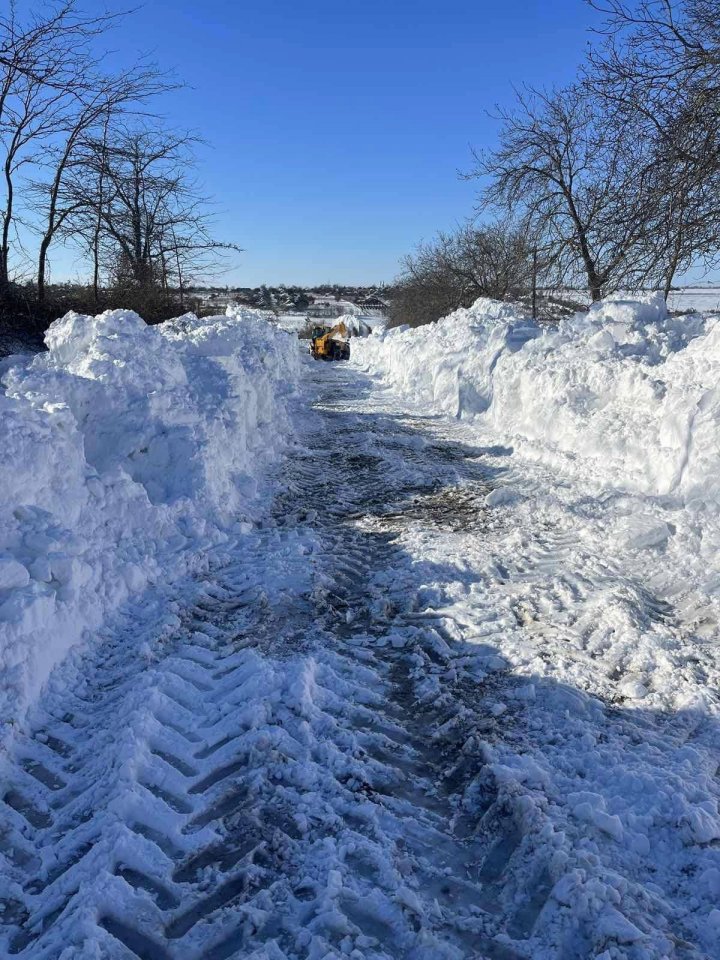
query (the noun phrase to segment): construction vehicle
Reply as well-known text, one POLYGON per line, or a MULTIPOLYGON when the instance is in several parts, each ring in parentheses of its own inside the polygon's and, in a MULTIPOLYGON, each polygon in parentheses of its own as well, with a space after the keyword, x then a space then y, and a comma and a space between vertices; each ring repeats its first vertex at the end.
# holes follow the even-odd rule
POLYGON ((345 324, 341 321, 330 329, 316 327, 312 330, 310 352, 315 359, 330 360, 350 360, 350 347, 348 330, 345 324))

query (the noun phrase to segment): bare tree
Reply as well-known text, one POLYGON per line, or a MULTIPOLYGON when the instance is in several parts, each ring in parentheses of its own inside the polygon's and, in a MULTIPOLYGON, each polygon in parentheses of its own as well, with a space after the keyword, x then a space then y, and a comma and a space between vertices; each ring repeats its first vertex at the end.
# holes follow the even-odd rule
POLYGON ((640 0, 630 3, 625 0, 590 0, 590 5, 604 15, 604 21, 598 32, 605 42, 592 51, 590 77, 594 87, 608 100, 642 114, 659 138, 687 157, 696 157, 710 146, 704 136, 696 137, 697 130, 705 130, 717 150, 717 131, 720 118, 720 0, 640 0), (684 144, 677 134, 693 127, 693 134, 684 144))
POLYGON ((624 133, 617 117, 600 110, 596 101, 579 84, 549 93, 534 91, 518 94, 515 107, 500 114, 502 125, 498 149, 476 156, 477 167, 469 176, 489 178, 480 197, 484 207, 499 207, 523 216, 534 236, 538 237, 546 257, 570 283, 583 276, 593 301, 624 284, 641 282, 652 268, 652 249, 645 243, 651 198, 646 186, 648 166, 639 155, 637 144, 624 133))
POLYGON ((464 225, 452 233, 442 233, 431 243, 420 244, 414 254, 407 256, 403 262, 404 268, 392 301, 392 319, 395 324, 404 323, 415 326, 430 322, 462 306, 468 307, 479 297, 484 296, 502 300, 519 300, 529 292, 532 278, 533 256, 524 229, 508 221, 479 226, 464 225))
POLYGON ((68 211, 68 218, 62 229, 83 239, 92 255, 95 269, 96 297, 98 275, 102 263, 112 284, 127 291, 142 291, 148 297, 153 289, 161 290, 169 297, 171 290, 178 290, 183 307, 185 287, 193 275, 210 273, 224 253, 240 249, 236 245, 214 239, 208 202, 193 179, 192 137, 184 133, 165 132, 147 127, 135 128, 109 125, 97 139, 86 139, 67 172, 61 193, 63 211, 68 211))
POLYGON ((622 0, 590 1, 606 17, 599 31, 604 41, 593 51, 584 72, 584 83, 604 109, 622 118, 622 125, 647 152, 647 188, 651 195, 648 238, 652 237, 655 259, 651 277, 668 293, 677 274, 700 261, 709 266, 717 262, 720 248, 720 90, 720 0, 641 0, 633 5, 622 0))
MULTIPOLYGON (((47 153, 52 163, 50 181, 35 186, 40 199, 44 221, 38 256, 37 288, 39 301, 43 303, 48 250, 53 240, 61 231, 67 220, 77 212, 82 200, 76 196, 68 202, 68 193, 62 188, 73 167, 84 168, 87 155, 85 145, 88 140, 97 140, 106 145, 109 120, 130 113, 138 113, 148 100, 171 87, 171 83, 152 66, 140 65, 115 77, 97 77, 88 91, 80 91, 62 119, 60 135, 47 153)), ((93 283, 97 293, 97 264, 93 283)))
POLYGON ((22 292, 17 281, 19 263, 33 263, 26 245, 29 238, 37 241, 37 288, 27 285, 22 293, 30 315, 42 323, 70 305, 57 290, 47 296, 48 262, 54 243, 69 244, 85 252, 91 269, 94 305, 110 302, 100 286, 104 280, 115 284, 114 294, 158 318, 163 309, 156 309, 164 297, 166 311, 184 302, 186 286, 198 272, 206 276, 218 268, 224 254, 238 247, 214 238, 209 203, 193 180, 192 137, 161 130, 152 109, 152 97, 178 85, 146 61, 109 75, 91 40, 101 37, 122 14, 87 15, 79 5, 80 0, 38 0, 39 12, 19 15, 12 0, 7 10, 0 11, 0 314, 4 322, 13 317, 22 292))
POLYGON ((0 251, 0 292, 7 289, 10 277, 9 266, 13 223, 17 214, 17 178, 23 167, 36 161, 39 153, 64 127, 75 99, 90 89, 92 72, 88 41, 106 29, 114 19, 112 15, 86 16, 81 14, 74 0, 50 6, 45 13, 31 16, 27 22, 20 22, 13 3, 8 14, 0 16, 0 163, 2 167, 0 251))

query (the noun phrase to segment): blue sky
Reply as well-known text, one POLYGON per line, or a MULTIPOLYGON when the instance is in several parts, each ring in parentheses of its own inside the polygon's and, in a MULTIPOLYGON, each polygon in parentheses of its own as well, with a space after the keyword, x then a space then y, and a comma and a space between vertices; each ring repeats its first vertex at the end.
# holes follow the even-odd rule
MULTIPOLYGON (((549 84, 570 80, 583 56, 596 15, 580 0, 495 0, 447 0, 440 2, 393 0, 333 0, 245 0, 149 0, 112 33, 111 43, 124 60, 148 51, 163 67, 172 68, 191 86, 164 98, 162 108, 170 124, 192 128, 209 143, 198 151, 200 178, 217 201, 218 234, 246 248, 222 282, 236 284, 345 282, 372 283, 390 280, 397 272, 399 258, 422 239, 465 218, 472 211, 476 185, 458 179, 458 170, 470 168, 470 146, 491 145, 496 125, 486 112, 511 98, 513 83, 549 84)), ((87 0, 85 9, 105 8, 105 4, 87 0)))

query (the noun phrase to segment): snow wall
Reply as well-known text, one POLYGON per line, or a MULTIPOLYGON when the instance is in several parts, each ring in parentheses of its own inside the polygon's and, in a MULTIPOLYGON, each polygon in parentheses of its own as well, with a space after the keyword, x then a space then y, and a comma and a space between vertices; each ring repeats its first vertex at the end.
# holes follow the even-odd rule
POLYGON ((18 720, 55 665, 86 631, 99 627, 129 596, 153 582, 173 579, 207 562, 207 551, 247 528, 249 512, 264 471, 280 449, 290 428, 286 401, 293 391, 300 371, 297 341, 251 311, 228 307, 228 315, 199 320, 192 314, 152 327, 131 311, 109 311, 95 318, 71 313, 52 324, 46 335, 47 353, 30 358, 12 357, 0 362, 0 489, 0 731, 18 720))
POLYGON ((595 485, 655 496, 671 496, 701 510, 706 502, 720 500, 720 315, 669 317, 661 295, 635 300, 608 299, 560 324, 559 329, 540 328, 515 307, 483 298, 433 324, 414 329, 398 328, 353 342, 353 362, 415 398, 421 407, 461 418, 471 418, 523 454, 584 477, 595 485))

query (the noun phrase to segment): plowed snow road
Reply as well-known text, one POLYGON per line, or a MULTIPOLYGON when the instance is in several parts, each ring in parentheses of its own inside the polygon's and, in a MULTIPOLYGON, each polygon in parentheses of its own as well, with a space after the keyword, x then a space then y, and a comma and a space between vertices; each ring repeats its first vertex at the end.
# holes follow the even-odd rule
POLYGON ((681 771, 712 778, 713 726, 690 708, 682 715, 628 708, 618 690, 633 680, 639 640, 608 627, 607 616, 653 639, 660 668, 693 673, 686 682, 701 684, 716 662, 688 631, 690 599, 680 611, 657 589, 661 575, 603 553, 603 504, 514 508, 526 495, 509 448, 475 446, 465 427, 412 411, 349 368, 309 366, 315 413, 297 450, 283 466, 270 517, 238 545, 235 556, 177 596, 172 614, 149 600, 96 644, 61 666, 1 766, 0 849, 4 858, 0 954, 24 958, 221 960, 225 958, 398 960, 715 956, 693 899, 693 884, 713 866, 717 840, 685 820, 678 797, 693 802, 681 771))

